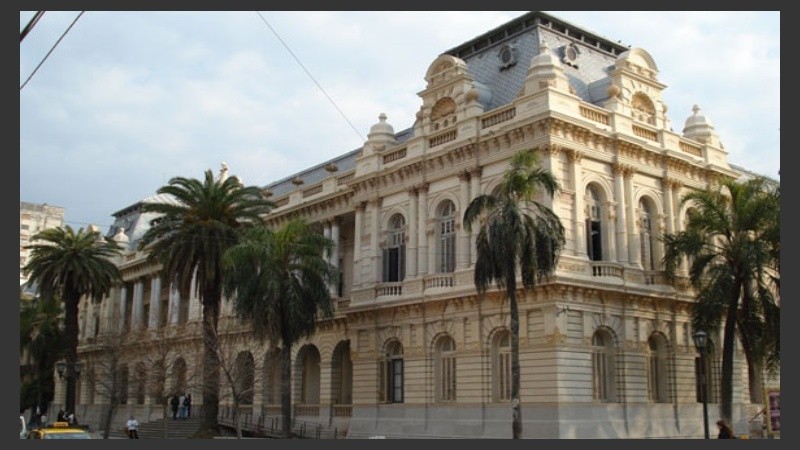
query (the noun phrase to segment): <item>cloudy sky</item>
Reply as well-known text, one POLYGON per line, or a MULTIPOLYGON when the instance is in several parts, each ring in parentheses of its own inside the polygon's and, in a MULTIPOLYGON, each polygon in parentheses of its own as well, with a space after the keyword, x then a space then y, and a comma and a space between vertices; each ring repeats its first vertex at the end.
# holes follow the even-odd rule
MULTIPOLYGON (((84 13, 20 92, 20 200, 65 207, 65 221, 76 228, 96 223, 105 232, 113 221, 112 214, 150 195, 174 176, 201 177, 206 168, 217 172, 222 161, 247 184, 266 185, 361 146, 380 113, 385 113, 396 132, 411 126, 422 101, 416 94, 425 88, 425 70, 439 54, 525 13, 521 11, 419 12, 88 12, 84 13)), ((624 45, 644 48, 655 58, 674 130, 680 131, 697 103, 718 131, 732 163, 777 179, 780 161, 780 12, 605 12, 549 11, 553 15, 624 45)), ((20 87, 79 13, 47 11, 20 45, 20 87)), ((20 12, 20 31, 34 15, 33 10, 20 12)))

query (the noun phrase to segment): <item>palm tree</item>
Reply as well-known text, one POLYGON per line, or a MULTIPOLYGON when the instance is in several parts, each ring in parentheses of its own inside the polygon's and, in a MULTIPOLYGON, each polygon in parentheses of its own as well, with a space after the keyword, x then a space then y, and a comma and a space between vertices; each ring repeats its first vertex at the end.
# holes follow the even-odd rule
POLYGON ((32 379, 23 386, 22 393, 28 393, 22 403, 23 409, 30 407, 34 412, 37 405, 44 411, 47 404, 52 401, 54 392, 54 382, 53 375, 56 361, 61 357, 63 349, 63 332, 62 328, 63 310, 58 299, 46 299, 38 297, 28 300, 21 300, 20 319, 20 353, 27 353, 27 362, 32 379))
POLYGON ((685 256, 689 258, 689 280, 696 293, 696 300, 692 312, 693 328, 717 335, 723 322, 721 386, 721 416, 729 422, 732 418, 733 367, 734 341, 738 332, 749 366, 760 371, 763 363, 768 362, 768 368, 775 369, 780 360, 779 326, 780 310, 775 281, 779 279, 779 233, 779 196, 766 179, 757 178, 742 182, 724 178, 716 188, 689 192, 682 198, 682 204, 691 203, 696 212, 688 216, 686 229, 680 233, 664 236, 665 250, 664 264, 667 274, 674 278, 679 265, 685 256))
POLYGON ((113 239, 102 237, 98 230, 80 228, 77 232, 68 226, 43 230, 32 237, 32 241, 43 243, 28 245, 32 255, 24 270, 28 275, 29 282, 38 285, 39 297, 43 300, 61 298, 65 306, 64 325, 64 351, 66 362, 66 374, 67 385, 65 410, 74 412, 76 380, 73 369, 77 358, 79 301, 85 296, 98 303, 108 294, 115 283, 121 280, 120 273, 111 259, 119 254, 119 249, 113 239))
POLYGON ((236 314, 252 324, 255 336, 259 339, 281 344, 281 380, 282 386, 281 403, 284 437, 291 437, 291 348, 298 340, 315 332, 318 316, 330 317, 333 310, 329 288, 338 278, 338 270, 326 260, 324 255, 333 247, 333 241, 312 230, 303 220, 293 220, 275 231, 262 227, 252 229, 244 240, 225 255, 225 294, 234 301, 236 314))
POLYGON ((204 345, 203 370, 203 399, 202 418, 199 433, 204 434, 218 435, 219 381, 219 363, 217 353, 217 326, 219 317, 222 291, 222 257, 226 250, 236 244, 245 229, 262 222, 261 214, 265 214, 275 205, 263 197, 260 188, 253 186, 245 186, 235 177, 221 177, 216 180, 210 170, 206 170, 204 180, 182 177, 173 177, 168 184, 158 189, 157 193, 169 195, 172 201, 161 203, 146 203, 142 210, 158 214, 140 241, 139 248, 149 250, 148 260, 161 264, 164 277, 179 288, 182 293, 190 293, 192 280, 196 276, 196 285, 203 308, 202 332, 204 345))
POLYGON ((560 252, 565 242, 564 228, 556 214, 549 207, 534 200, 537 193, 542 188, 551 198, 559 187, 557 180, 549 171, 539 166, 535 148, 521 151, 512 158, 509 169, 505 174, 497 192, 490 195, 481 195, 473 199, 465 211, 463 220, 467 230, 471 231, 473 222, 480 221, 480 229, 477 236, 477 260, 475 265, 474 282, 479 293, 484 293, 493 281, 499 289, 505 289, 510 305, 512 435, 515 440, 522 437, 522 423, 520 399, 519 336, 519 314, 517 302, 517 268, 520 269, 523 288, 531 289, 540 281, 554 272, 560 252))

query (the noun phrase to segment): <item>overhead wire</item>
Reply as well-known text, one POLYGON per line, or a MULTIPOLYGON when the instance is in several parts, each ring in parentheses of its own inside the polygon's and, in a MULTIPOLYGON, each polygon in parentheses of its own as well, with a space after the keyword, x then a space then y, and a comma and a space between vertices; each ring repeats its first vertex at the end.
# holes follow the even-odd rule
POLYGON ((339 107, 336 103, 298 58, 276 31, 263 16, 260 11, 255 11, 264 23, 273 33, 290 54, 316 85, 319 89, 331 103, 362 141, 365 141, 364 137, 359 132, 346 115, 339 107))
POLYGON ((39 63, 30 75, 20 87, 20 91, 24 88, 38 70, 40 68, 56 47, 84 13, 86 11, 81 11, 72 22, 47 53, 44 57, 39 63))
POLYGON ((37 11, 28 23, 25 28, 21 31, 20 38, 20 44, 30 31, 31 31, 38 21, 43 15, 46 11, 37 11))

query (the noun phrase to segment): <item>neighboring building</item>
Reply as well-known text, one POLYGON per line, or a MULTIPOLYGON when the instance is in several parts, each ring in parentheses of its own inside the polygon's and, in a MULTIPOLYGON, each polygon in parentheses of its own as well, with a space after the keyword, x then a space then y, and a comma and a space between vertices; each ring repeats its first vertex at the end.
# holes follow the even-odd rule
POLYGON ((63 226, 65 208, 46 204, 38 204, 20 201, 20 285, 24 284, 26 280, 22 270, 27 261, 30 252, 26 247, 31 243, 30 238, 37 233, 49 228, 55 228, 63 226))
MULTIPOLYGON (((685 277, 669 285, 659 264, 663 251, 658 235, 682 230, 688 210, 678 201, 688 190, 705 188, 721 177, 743 175, 730 165, 720 139, 698 107, 679 112, 686 126, 675 132, 662 99, 664 88, 654 58, 644 49, 626 47, 546 14, 534 11, 448 51, 429 64, 414 125, 397 133, 382 113, 362 147, 264 187, 278 206, 266 218, 272 226, 302 216, 337 244, 330 260, 342 270, 342 281, 334 287, 335 317, 321 322, 317 334, 293 348, 293 398, 297 420, 344 424, 350 437, 511 437, 508 305, 501 291, 478 295, 473 284, 474 238, 462 225, 463 210, 473 198, 496 188, 511 156, 521 149, 538 148, 543 165, 555 174, 563 188, 549 204, 565 224, 567 242, 554 277, 519 298, 521 386, 525 438, 649 438, 702 437, 702 415, 690 318, 693 299, 685 277)), ((104 357, 96 341, 112 330, 122 330, 127 337, 124 410, 146 421, 162 413, 143 389, 152 373, 144 345, 165 331, 179 353, 174 385, 187 390, 187 373, 200 373, 200 306, 196 291, 181 293, 164 283, 135 245, 148 223, 136 204, 115 214, 116 222, 109 232, 126 250, 118 262, 125 280, 102 305, 81 304, 81 356, 89 371, 104 357)), ((274 350, 258 350, 253 340, 239 348, 240 369, 256 393, 246 407, 253 420, 280 414, 274 350)), ((742 433, 761 405, 752 403, 743 352, 736 351, 733 425, 742 433)), ((80 417, 97 417, 103 404, 91 394, 96 377, 81 376, 80 417)), ((712 351, 710 419, 717 419, 720 351, 712 351)), ((231 323, 229 301, 225 303, 220 329, 231 323)), ((222 382, 222 406, 229 404, 222 382)), ((170 201, 158 196, 144 201, 170 201)))

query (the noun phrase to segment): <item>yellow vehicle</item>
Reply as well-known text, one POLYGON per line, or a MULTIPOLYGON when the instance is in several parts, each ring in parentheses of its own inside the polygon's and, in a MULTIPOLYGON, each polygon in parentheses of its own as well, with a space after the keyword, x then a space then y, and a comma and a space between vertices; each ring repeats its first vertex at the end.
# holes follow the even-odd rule
POLYGON ((92 439, 90 433, 83 429, 70 426, 68 422, 54 422, 53 424, 28 431, 27 439, 92 439))

